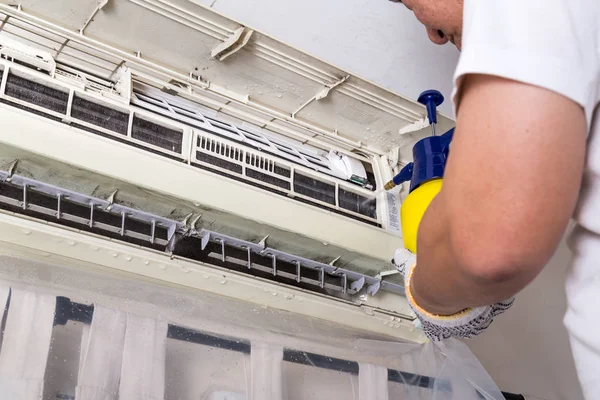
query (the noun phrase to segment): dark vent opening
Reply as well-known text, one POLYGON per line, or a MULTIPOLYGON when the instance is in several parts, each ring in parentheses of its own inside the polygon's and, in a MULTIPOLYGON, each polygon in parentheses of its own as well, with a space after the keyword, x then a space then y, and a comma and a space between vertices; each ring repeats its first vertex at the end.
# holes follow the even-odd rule
MULTIPOLYGON (((130 237, 125 237, 118 233, 102 229, 96 226, 90 228, 88 222, 90 215, 90 207, 75 203, 63 198, 61 202, 61 215, 71 215, 84 219, 86 223, 78 223, 64 218, 58 219, 56 216, 34 211, 29 208, 25 210, 20 206, 0 202, 0 208, 9 211, 33 217, 77 229, 151 248, 164 250, 164 246, 154 245, 147 241, 130 237)), ((58 201, 56 197, 37 191, 33 188, 27 188, 27 204, 39 206, 49 210, 57 210, 58 201)), ((121 229, 121 216, 103 210, 98 207, 94 207, 94 222, 102 223, 121 229)), ((0 195, 23 202, 23 188, 4 182, 0 182, 0 195)), ((127 231, 135 232, 150 236, 151 232, 151 224, 127 218, 125 226, 127 231)), ((167 240, 168 236, 167 228, 156 226, 155 231, 155 238, 167 240)))
POLYGON ((367 198, 353 192, 347 191, 340 187, 338 199, 340 207, 350 211, 354 212, 376 219, 376 203, 375 199, 367 198))
MULTIPOLYGON (((182 257, 199 261, 262 278, 287 284, 314 292, 333 295, 337 297, 341 297, 341 291, 335 292, 326 289, 322 289, 317 285, 302 282, 298 283, 295 278, 297 265, 280 260, 276 261, 277 271, 285 272, 293 276, 289 278, 280 275, 274 276, 271 271, 264 271, 257 268, 248 268, 247 263, 232 262, 231 259, 243 260, 247 262, 247 252, 225 244, 225 251, 226 257, 224 262, 221 257, 210 257, 210 253, 222 255, 222 247, 220 243, 209 242, 204 250, 201 249, 201 239, 196 237, 180 237, 175 242, 173 254, 182 257)), ((251 261, 253 266, 261 266, 272 270, 272 258, 266 255, 264 256, 257 254, 251 253, 251 261)), ((305 278, 319 282, 320 272, 306 268, 302 268, 301 276, 305 278)), ((325 283, 342 288, 342 281, 341 277, 324 274, 325 283)))
POLYGON ((291 172, 289 168, 281 166, 276 164, 274 168, 274 173, 288 178, 291 177, 291 172))
POLYGON ((294 191, 299 194, 333 205, 335 205, 335 186, 296 172, 294 175, 294 191))
POLYGON ((366 171, 367 180, 371 185, 373 189, 373 191, 376 191, 377 187, 375 176, 372 172, 368 171, 366 171))
MULTIPOLYGON (((43 71, 48 75, 49 75, 48 71, 44 70, 39 67, 29 63, 23 61, 18 59, 11 58, 9 61, 15 64, 17 64, 36 71, 43 71)), ((8 59, 4 56, 0 58, 6 59, 8 59)))
POLYGON ((72 117, 97 126, 125 135, 127 134, 129 118, 129 113, 119 111, 82 98, 76 95, 73 100, 71 115, 72 117))
POLYGON ((132 138, 145 142, 164 149, 178 153, 182 152, 183 133, 179 131, 165 127, 137 117, 134 117, 132 131, 132 138))
POLYGON ((241 165, 219 158, 202 152, 196 152, 196 160, 219 167, 236 173, 241 174, 243 169, 241 165))
POLYGON ((291 188, 290 182, 286 181, 258 171, 246 167, 246 175, 251 178, 259 180, 272 185, 280 187, 289 191, 291 188))
POLYGON ((135 148, 139 149, 171 159, 177 161, 181 162, 182 161, 179 157, 169 154, 153 149, 147 147, 115 136, 96 130, 92 128, 74 123, 69 125, 74 128, 80 129, 97 135, 106 138, 128 145, 135 148))
POLYGON ((243 151, 234 146, 231 146, 228 144, 223 143, 203 137, 199 137, 198 146, 206 151, 214 154, 218 154, 233 160, 239 161, 243 161, 243 151))
POLYGON ((68 103, 69 94, 65 92, 41 84, 9 73, 5 93, 9 96, 59 113, 66 114, 68 103))
POLYGON ((287 192, 284 192, 261 184, 244 178, 243 176, 238 176, 215 169, 204 165, 198 164, 191 164, 195 167, 208 171, 212 173, 232 179, 237 181, 242 182, 251 186, 257 187, 270 192, 273 193, 285 196, 287 196, 287 192))

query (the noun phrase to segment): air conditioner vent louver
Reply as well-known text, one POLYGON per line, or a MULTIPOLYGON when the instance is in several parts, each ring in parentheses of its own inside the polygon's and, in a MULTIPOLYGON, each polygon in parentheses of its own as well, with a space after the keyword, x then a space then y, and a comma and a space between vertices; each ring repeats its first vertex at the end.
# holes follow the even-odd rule
POLYGON ((365 288, 367 294, 374 295, 380 290, 402 295, 403 289, 399 284, 281 251, 263 244, 246 241, 204 229, 191 229, 180 222, 98 198, 83 194, 18 175, 11 175, 6 171, 0 171, 0 208, 17 214, 26 215, 52 223, 70 227, 145 247, 169 252, 174 256, 195 260, 295 286, 346 300, 350 300, 365 288))
POLYGON ((67 226, 100 234, 108 237, 124 239, 133 243, 150 247, 164 248, 167 243, 168 235, 167 228, 136 219, 127 215, 113 213, 101 208, 99 204, 90 203, 86 205, 70 200, 68 194, 60 197, 36 190, 35 186, 25 188, 6 182, 0 182, 0 208, 6 210, 42 218, 48 221, 55 221, 67 226))
POLYGON ((326 183, 314 178, 298 173, 294 174, 294 188, 295 192, 312 198, 332 205, 336 204, 335 194, 336 190, 335 185, 326 183))
POLYGON ((134 117, 132 129, 132 138, 139 140, 164 149, 181 154, 182 149, 183 133, 174 129, 170 129, 158 124, 136 117, 134 117))
POLYGON ((68 92, 62 91, 9 73, 6 86, 5 94, 16 99, 27 102, 46 109, 65 114, 67 110, 69 96, 68 92))
POLYGON ((95 102, 89 101, 75 94, 73 101, 71 115, 72 117, 80 120, 103 128, 123 135, 127 134, 129 118, 129 114, 125 112, 121 112, 117 110, 101 105, 95 102))

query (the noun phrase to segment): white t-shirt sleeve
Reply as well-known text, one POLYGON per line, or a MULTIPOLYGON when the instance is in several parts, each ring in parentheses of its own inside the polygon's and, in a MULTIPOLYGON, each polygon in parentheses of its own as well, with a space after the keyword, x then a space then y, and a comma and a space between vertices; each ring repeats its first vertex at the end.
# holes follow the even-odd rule
POLYGON ((583 106, 589 123, 593 112, 598 86, 599 67, 598 50, 599 0, 464 0, 462 52, 455 74, 455 89, 452 97, 457 111, 459 107, 461 79, 468 74, 482 74, 498 76, 542 87, 561 94, 583 106))

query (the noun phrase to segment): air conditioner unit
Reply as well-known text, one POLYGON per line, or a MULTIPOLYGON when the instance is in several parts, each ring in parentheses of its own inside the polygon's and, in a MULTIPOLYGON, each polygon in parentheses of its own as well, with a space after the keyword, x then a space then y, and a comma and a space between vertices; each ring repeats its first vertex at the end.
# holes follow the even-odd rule
MULTIPOLYGON (((24 251, 80 262, 109 274, 131 274, 167 285, 178 285, 328 321, 351 328, 414 342, 426 340, 413 323, 414 317, 403 296, 402 283, 390 261, 394 250, 402 244, 399 220, 400 195, 378 190, 409 160, 411 145, 429 133, 424 106, 301 52, 188 0, 61 1, 60 8, 44 0, 19 1, 0 1, 0 209, 0 238, 7 254, 20 254, 24 251)), ((451 128, 453 122, 442 114, 437 118, 441 129, 451 128)))
MULTIPOLYGON (((381 188, 410 160, 412 144, 430 133, 423 106, 301 52, 189 0, 0 0, 0 321, 0 393, 11 398, 245 400, 440 398, 501 398, 488 375, 469 370, 465 379, 449 347, 432 357, 433 345, 421 346, 426 341, 405 298, 402 282, 391 262, 393 251, 401 245, 399 206, 405 193, 386 193, 381 188)), ((439 130, 450 129, 454 122, 439 114, 439 130)), ((473 356, 458 343, 461 361, 473 356)))

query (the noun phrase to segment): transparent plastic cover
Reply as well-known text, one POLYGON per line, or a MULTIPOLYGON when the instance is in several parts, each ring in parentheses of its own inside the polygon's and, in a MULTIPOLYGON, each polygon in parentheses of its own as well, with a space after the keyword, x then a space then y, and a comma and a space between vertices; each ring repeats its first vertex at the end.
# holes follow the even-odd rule
POLYGON ((183 400, 308 400, 475 399, 503 399, 503 395, 464 343, 454 340, 423 345, 393 342, 364 331, 357 331, 322 320, 314 319, 196 291, 183 290, 137 279, 133 276, 113 276, 108 272, 53 266, 24 259, 0 257, 0 315, 4 321, 0 352, 0 397, 20 400, 55 399, 94 400, 98 399, 183 400))

